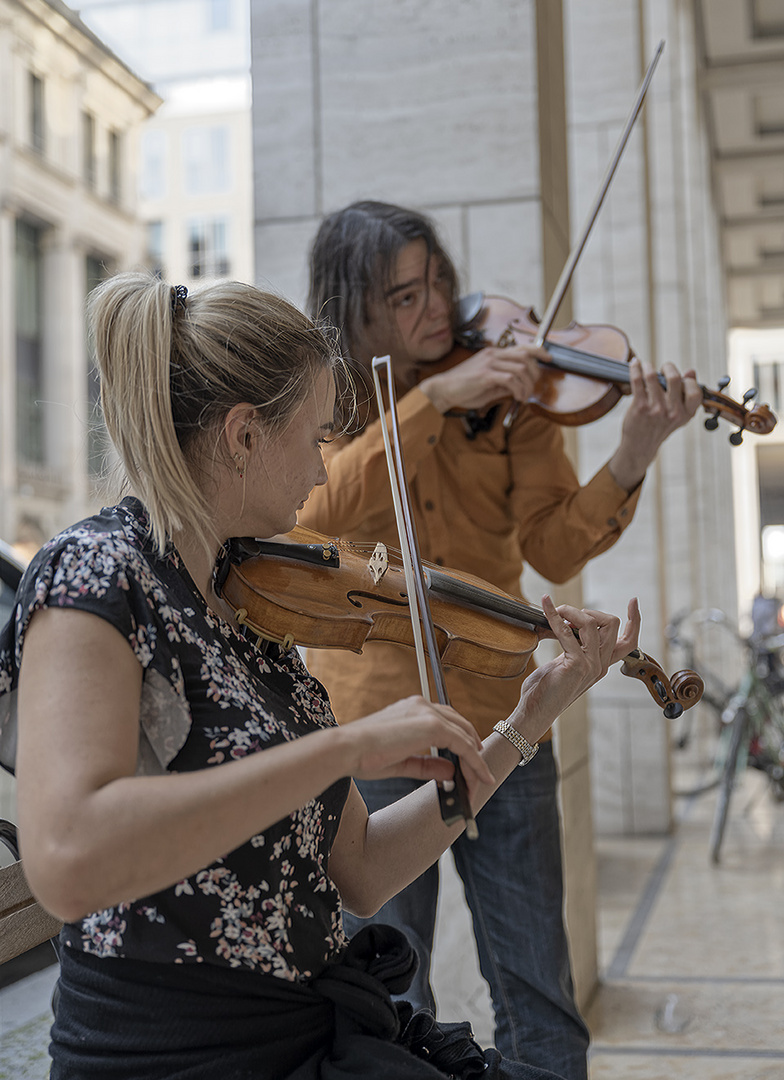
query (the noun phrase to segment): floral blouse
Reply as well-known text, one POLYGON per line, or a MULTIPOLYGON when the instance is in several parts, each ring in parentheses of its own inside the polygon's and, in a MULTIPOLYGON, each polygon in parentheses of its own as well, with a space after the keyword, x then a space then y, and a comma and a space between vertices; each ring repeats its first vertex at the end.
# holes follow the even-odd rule
MULTIPOLYGON (((19 668, 26 629, 33 611, 46 607, 73 607, 102 617, 125 637, 143 669, 137 774, 152 775, 213 767, 335 724, 324 688, 307 673, 295 648, 285 654, 275 647, 267 654, 210 611, 172 546, 161 559, 151 547, 144 508, 136 499, 129 499, 71 527, 45 545, 30 564, 17 593, 14 616, 0 632, 0 728, 14 726, 19 668)), ((290 980, 314 977, 345 947, 339 895, 328 874, 328 859, 350 783, 346 778, 264 832, 170 888, 95 913, 64 928, 62 939, 67 946, 96 955, 176 963, 202 963, 255 970, 290 980)), ((106 722, 111 723, 111 680, 107 673, 106 722)))

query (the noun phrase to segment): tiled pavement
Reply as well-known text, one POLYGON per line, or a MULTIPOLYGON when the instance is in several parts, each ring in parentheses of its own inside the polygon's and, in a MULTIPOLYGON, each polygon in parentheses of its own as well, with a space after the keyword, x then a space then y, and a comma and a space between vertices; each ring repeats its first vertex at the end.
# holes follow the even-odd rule
MULTIPOLYGON (((602 839, 597 842, 599 891, 598 918, 601 982, 586 1016, 592 1033, 590 1080, 784 1080, 784 805, 774 802, 760 773, 748 769, 734 794, 719 867, 710 863, 708 843, 716 793, 676 800, 677 826, 671 837, 602 839)), ((442 1016, 471 1018, 480 1043, 493 1038, 489 1001, 472 955, 463 944, 472 939, 451 866, 445 866, 444 908, 439 923, 434 979, 442 1016)))

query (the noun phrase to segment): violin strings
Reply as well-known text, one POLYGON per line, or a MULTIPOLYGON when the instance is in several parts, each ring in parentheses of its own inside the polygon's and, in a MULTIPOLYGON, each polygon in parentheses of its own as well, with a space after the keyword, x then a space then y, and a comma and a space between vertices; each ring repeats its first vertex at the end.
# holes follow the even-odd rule
MULTIPOLYGON (((430 572, 432 592, 476 610, 488 612, 505 617, 516 623, 524 623, 535 626, 547 626, 547 621, 543 611, 523 601, 505 594, 501 595, 453 577, 431 563, 423 562, 423 566, 430 572)), ((377 546, 371 542, 355 542, 335 538, 333 542, 340 548, 350 550, 356 554, 370 556, 377 546)), ((402 569, 402 556, 398 548, 386 547, 391 564, 396 565, 396 569, 402 569)))

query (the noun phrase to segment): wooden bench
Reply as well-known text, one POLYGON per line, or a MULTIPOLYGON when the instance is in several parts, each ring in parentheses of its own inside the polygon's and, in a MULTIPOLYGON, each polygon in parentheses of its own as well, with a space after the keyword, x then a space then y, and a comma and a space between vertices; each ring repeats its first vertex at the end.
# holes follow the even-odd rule
POLYGON ((57 936, 62 923, 42 908, 31 893, 19 856, 16 827, 10 822, 0 818, 0 842, 11 854, 16 861, 0 868, 0 965, 57 936))

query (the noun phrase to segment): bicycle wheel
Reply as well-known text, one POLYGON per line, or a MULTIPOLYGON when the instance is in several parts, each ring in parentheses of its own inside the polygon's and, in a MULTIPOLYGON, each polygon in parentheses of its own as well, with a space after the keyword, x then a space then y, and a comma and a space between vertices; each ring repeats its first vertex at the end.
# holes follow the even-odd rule
MULTIPOLYGON (((707 707, 708 712, 713 714, 711 719, 715 729, 719 734, 712 761, 702 767, 699 777, 689 785, 680 785, 673 781, 672 793, 676 797, 689 798, 702 795, 716 789, 720 784, 724 774, 727 749, 729 741, 731 720, 727 723, 722 720, 729 709, 734 710, 738 693, 732 696, 728 693, 721 699, 704 692, 700 705, 707 707)), ((693 716, 694 710, 688 710, 684 715, 693 716)), ((677 746, 686 745, 678 743, 677 746)))
POLYGON ((740 701, 736 707, 735 715, 731 721, 730 739, 720 785, 710 838, 710 856, 713 863, 718 864, 729 808, 730 800, 736 777, 738 757, 748 723, 748 714, 745 701, 740 701))

